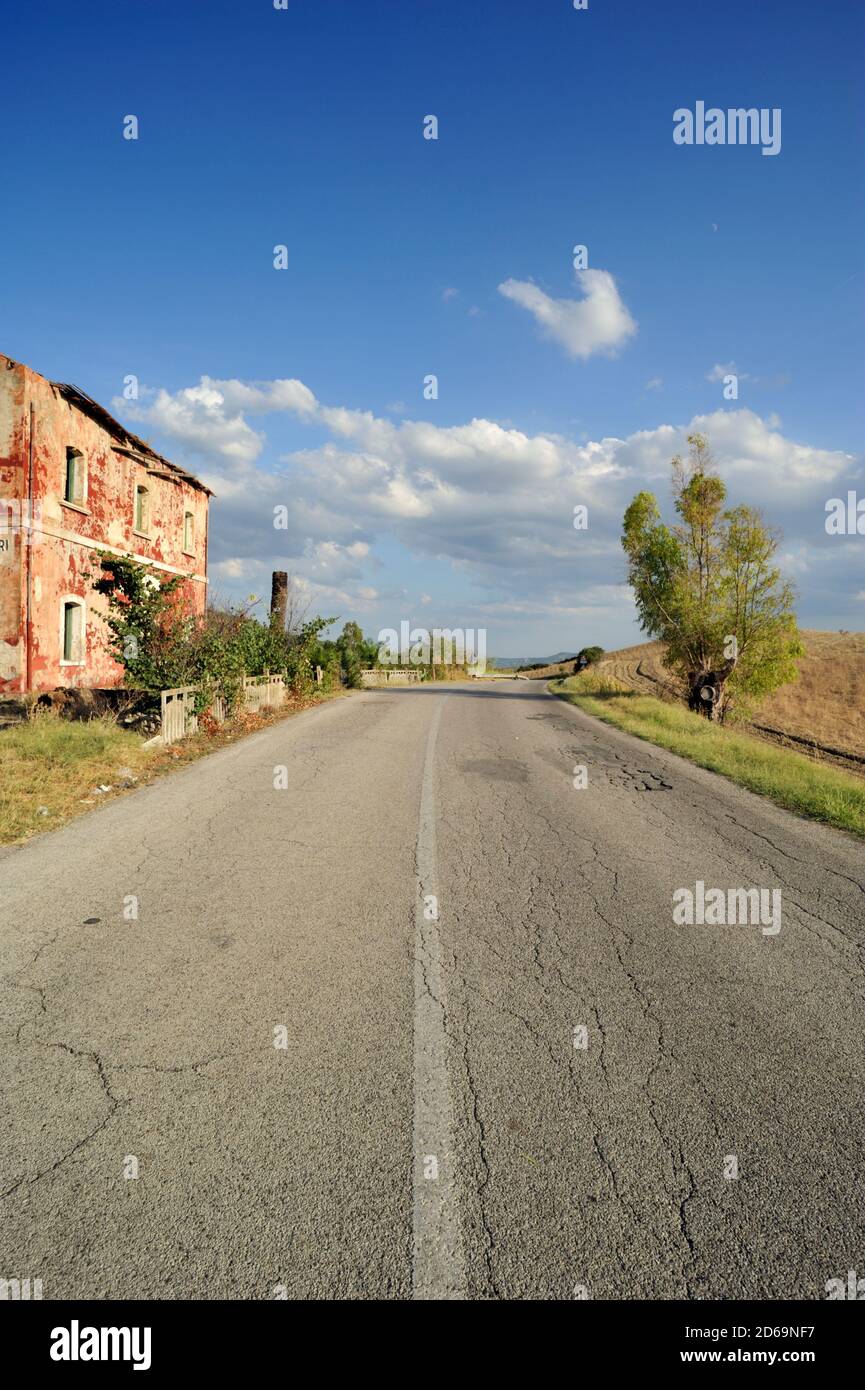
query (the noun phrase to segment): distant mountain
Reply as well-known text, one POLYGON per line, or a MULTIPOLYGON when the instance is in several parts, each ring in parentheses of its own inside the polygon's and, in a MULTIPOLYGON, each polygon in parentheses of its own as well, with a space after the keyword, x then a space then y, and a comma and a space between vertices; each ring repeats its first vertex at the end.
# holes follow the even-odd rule
POLYGON ((494 658, 496 667, 503 669, 515 669, 522 666, 537 664, 550 665, 573 659, 578 655, 572 652, 561 652, 545 658, 537 657, 501 657, 497 656, 494 658))

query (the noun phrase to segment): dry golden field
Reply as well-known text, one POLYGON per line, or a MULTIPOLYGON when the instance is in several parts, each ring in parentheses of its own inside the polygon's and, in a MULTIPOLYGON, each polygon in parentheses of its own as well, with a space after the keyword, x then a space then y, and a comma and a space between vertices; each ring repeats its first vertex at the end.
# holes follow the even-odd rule
MULTIPOLYGON (((745 728, 806 751, 809 746, 814 752, 865 771, 865 632, 845 633, 803 630, 801 634, 807 652, 799 663, 799 679, 768 697, 745 728)), ((670 699, 682 698, 675 680, 662 666, 663 643, 650 642, 607 653, 597 667, 637 690, 670 699)), ((572 671, 573 662, 531 673, 534 677, 551 677, 572 671)))

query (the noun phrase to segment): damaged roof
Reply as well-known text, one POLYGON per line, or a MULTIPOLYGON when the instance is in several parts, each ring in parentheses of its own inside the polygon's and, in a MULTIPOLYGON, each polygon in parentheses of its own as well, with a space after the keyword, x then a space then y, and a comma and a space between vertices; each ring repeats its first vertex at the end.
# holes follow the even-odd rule
POLYGON ((204 492, 210 496, 214 495, 211 489, 186 470, 162 456, 143 440, 128 430, 102 406, 74 385, 51 381, 51 386, 56 390, 70 403, 91 417, 116 439, 120 441, 130 450, 156 460, 160 465, 181 478, 192 486, 204 492))

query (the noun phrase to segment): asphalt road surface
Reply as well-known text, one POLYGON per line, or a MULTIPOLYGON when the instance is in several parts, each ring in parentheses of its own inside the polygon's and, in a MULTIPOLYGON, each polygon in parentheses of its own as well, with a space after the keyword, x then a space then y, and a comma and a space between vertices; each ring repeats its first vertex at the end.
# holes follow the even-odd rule
POLYGON ((827 1281, 865 1268, 862 1165, 865 854, 851 837, 803 822, 662 751, 611 730, 525 681, 368 691, 285 721, 0 857, 2 1081, 0 1132, 0 1278, 43 1279, 43 1298, 217 1298, 822 1299, 827 1281), (675 924, 673 893, 708 887, 781 889, 782 926, 675 924))

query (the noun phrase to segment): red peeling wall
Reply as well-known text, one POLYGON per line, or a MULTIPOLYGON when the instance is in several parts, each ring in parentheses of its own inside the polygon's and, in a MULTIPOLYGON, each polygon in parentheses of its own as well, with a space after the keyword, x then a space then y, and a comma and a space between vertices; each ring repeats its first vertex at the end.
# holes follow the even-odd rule
POLYGON ((0 354, 0 692, 42 691, 61 686, 110 686, 122 683, 122 670, 107 652, 106 600, 93 592, 86 573, 98 571, 94 551, 108 547, 150 563, 168 575, 182 573, 181 597, 188 610, 202 614, 206 600, 208 491, 169 469, 163 461, 130 444, 119 427, 116 435, 63 395, 57 385, 0 354), (84 600, 86 617, 83 661, 72 665, 63 661, 62 634, 64 604, 73 599, 84 600), (78 506, 64 501, 67 448, 77 449, 86 467, 86 493, 78 506), (134 530, 136 486, 147 488, 150 515, 146 535, 134 530), (184 549, 184 513, 193 516, 193 538, 189 554, 184 549), (4 513, 13 519, 3 527, 4 513))

